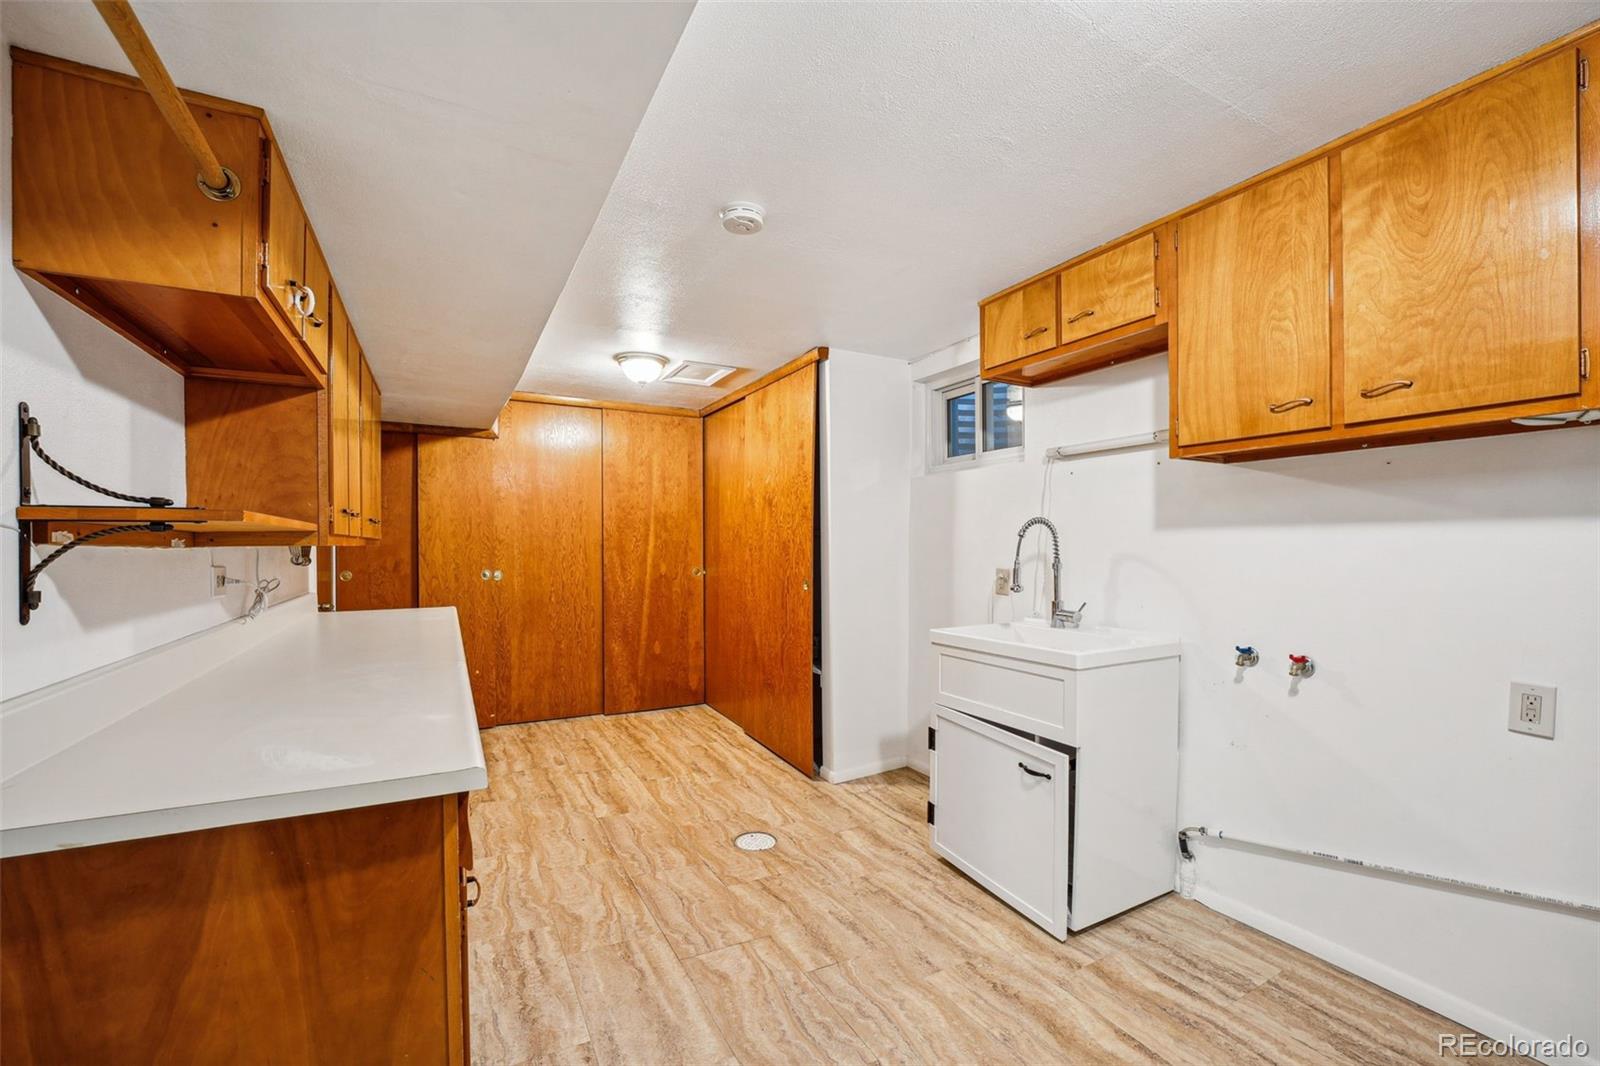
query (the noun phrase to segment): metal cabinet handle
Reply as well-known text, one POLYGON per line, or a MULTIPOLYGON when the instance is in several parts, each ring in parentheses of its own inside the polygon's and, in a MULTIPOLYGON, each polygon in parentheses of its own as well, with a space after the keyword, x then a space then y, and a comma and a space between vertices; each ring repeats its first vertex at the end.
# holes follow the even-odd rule
POLYGON ((358 513, 346 507, 341 507, 340 510, 341 514, 347 517, 356 517, 358 513))
POLYGON ((1282 413, 1300 407, 1313 405, 1314 401, 1312 397, 1300 397, 1275 404, 1268 404, 1268 410, 1272 413, 1282 413))
POLYGON ((468 875, 465 879, 464 884, 476 890, 465 900, 465 907, 470 908, 475 906, 481 898, 481 884, 475 876, 468 875))
POLYGON ((1399 379, 1360 390, 1359 395, 1363 398, 1376 398, 1397 391, 1411 388, 1416 383, 1410 379, 1399 379))
POLYGON ((1053 779, 1053 775, 1046 772, 1033 769, 1023 762, 1019 761, 1017 766, 1030 776, 1042 778, 1049 780, 1053 779))
POLYGON ((1077 321, 1095 314, 1094 309, 1086 309, 1073 315, 1066 320, 1068 324, 1076 323, 1077 321))
POLYGON ((1024 335, 1024 340, 1031 339, 1048 331, 1050 327, 1046 325, 1035 328, 1024 335))
POLYGON ((381 519, 374 517, 368 517, 367 520, 370 523, 374 525, 381 525, 381 519))

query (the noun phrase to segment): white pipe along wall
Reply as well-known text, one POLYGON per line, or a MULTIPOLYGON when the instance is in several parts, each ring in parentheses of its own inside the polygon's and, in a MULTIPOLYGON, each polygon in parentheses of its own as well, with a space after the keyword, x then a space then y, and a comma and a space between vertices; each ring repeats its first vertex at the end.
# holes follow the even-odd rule
MULTIPOLYGON (((1047 514, 1062 530, 1064 599, 1088 602, 1086 622, 1180 634, 1183 641, 1179 824, 1239 827, 1266 841, 1574 901, 1600 901, 1600 664, 1600 429, 1581 428, 1240 464, 1170 460, 1163 445, 1043 463, 1046 448, 1155 432, 1167 425, 1166 359, 1157 356, 1027 392, 1023 461, 914 475, 910 488, 909 761, 923 769, 933 684, 929 628, 1040 613, 1049 573, 1025 554, 1023 595, 993 596, 994 568, 1008 566, 1020 523, 1038 511, 1047 470, 1051 479, 1047 514), (1517 681, 1559 688, 1554 740, 1508 732, 1509 683, 1517 681), (1287 655, 1310 654, 1317 670, 1291 695, 1287 655), (1262 664, 1239 675, 1233 646, 1255 645, 1262 664)), ((1196 899, 1355 972, 1493 1038, 1580 1039, 1600 1062, 1600 921, 1587 914, 1217 840, 1195 844, 1196 899)), ((979 358, 975 338, 910 364, 904 392, 919 423, 927 410, 913 383, 979 358)))
MULTIPOLYGON (((247 580, 281 578, 274 604, 310 592, 309 569, 289 565, 287 549, 151 549, 84 547, 53 564, 38 580, 43 602, 26 627, 18 625, 17 529, 14 508, 19 493, 17 403, 26 401, 43 426, 42 447, 70 469, 112 489, 186 501, 183 378, 11 267, 11 152, 0 153, 0 219, 7 262, 0 280, 0 411, 9 427, 0 440, 1 550, 6 561, 0 581, 0 609, 5 615, 0 643, 0 699, 19 695, 238 617, 250 599, 247 586, 232 586, 223 597, 210 596, 211 561, 225 565, 229 577, 247 580)), ((38 504, 116 505, 120 503, 74 484, 36 460, 32 465, 38 504)), ((11 84, 9 43, 0 38, 0 78, 11 84)), ((3 107, 4 144, 11 140, 11 110, 3 107)))

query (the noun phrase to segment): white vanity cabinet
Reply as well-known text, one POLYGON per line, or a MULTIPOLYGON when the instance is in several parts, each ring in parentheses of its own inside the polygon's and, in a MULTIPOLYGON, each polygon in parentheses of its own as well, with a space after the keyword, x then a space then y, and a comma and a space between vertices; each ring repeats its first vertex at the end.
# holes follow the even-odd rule
POLYGON ((932 630, 937 675, 930 738, 930 834, 933 849, 1014 908, 1059 938, 1172 890, 1176 860, 1179 641, 1174 638, 1103 627, 1057 630, 1019 622, 932 630))

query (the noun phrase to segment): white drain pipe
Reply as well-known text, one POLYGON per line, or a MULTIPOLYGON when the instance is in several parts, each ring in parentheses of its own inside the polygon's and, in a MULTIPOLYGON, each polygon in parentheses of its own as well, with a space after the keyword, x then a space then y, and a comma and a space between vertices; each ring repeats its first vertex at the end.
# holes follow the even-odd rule
MULTIPOLYGON (((1194 857, 1188 846, 1191 837, 1212 837, 1218 840, 1231 841, 1257 848, 1370 870, 1420 881, 1438 883, 1479 893, 1550 906, 1587 914, 1600 914, 1600 905, 1505 888, 1439 875, 1370 862, 1326 852, 1309 850, 1255 840, 1221 830, 1211 831, 1202 826, 1183 828, 1178 835, 1185 868, 1191 865, 1194 857)), ((1180 869, 1180 876, 1191 894, 1193 882, 1192 877, 1184 878, 1180 869)))

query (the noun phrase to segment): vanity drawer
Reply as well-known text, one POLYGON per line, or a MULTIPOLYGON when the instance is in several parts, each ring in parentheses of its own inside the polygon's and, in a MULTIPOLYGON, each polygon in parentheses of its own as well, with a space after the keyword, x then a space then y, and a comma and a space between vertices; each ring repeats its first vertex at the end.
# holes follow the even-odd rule
POLYGON ((1070 918, 1068 902, 1071 844, 1072 757, 947 708, 937 706, 932 717, 937 739, 931 756, 930 795, 933 803, 932 848, 1016 910, 1060 939, 1065 940, 1070 918))
POLYGON ((1072 670, 976 651, 937 645, 936 703, 968 714, 1069 745, 1077 745, 1077 689, 1072 670))

